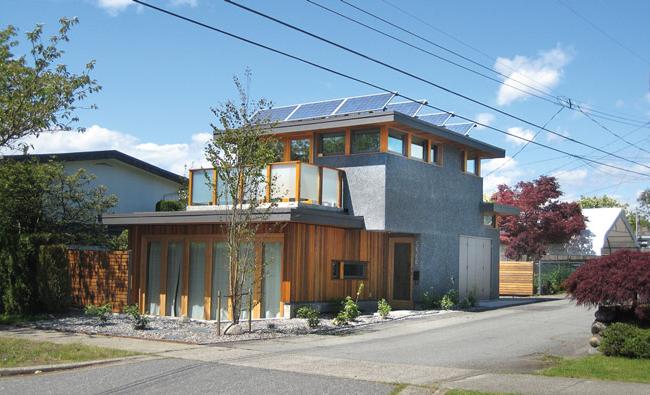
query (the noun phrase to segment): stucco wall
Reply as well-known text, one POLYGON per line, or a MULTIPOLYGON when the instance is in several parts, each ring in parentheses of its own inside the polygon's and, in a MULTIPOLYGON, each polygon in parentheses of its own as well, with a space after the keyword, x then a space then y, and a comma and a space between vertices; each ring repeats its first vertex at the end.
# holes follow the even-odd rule
POLYGON ((154 211, 156 202, 164 198, 175 199, 180 184, 115 160, 100 160, 98 161, 84 161, 64 162, 65 172, 72 173, 82 168, 96 176, 93 185, 103 185, 107 187, 107 193, 116 195, 119 203, 109 212, 118 213, 124 213, 148 211, 154 211))
POLYGON ((444 166, 439 166, 413 160, 397 155, 382 153, 344 157, 340 156, 317 158, 317 163, 344 169, 346 173, 346 203, 352 214, 364 216, 367 229, 411 234, 416 235, 415 270, 420 270, 420 281, 414 284, 414 299, 420 300, 423 291, 433 288, 436 293, 443 293, 453 286, 458 287, 459 261, 459 235, 486 237, 492 239, 491 297, 498 297, 498 231, 483 225, 480 207, 483 191, 482 178, 460 172, 460 152, 455 148, 446 145, 444 155, 444 166))

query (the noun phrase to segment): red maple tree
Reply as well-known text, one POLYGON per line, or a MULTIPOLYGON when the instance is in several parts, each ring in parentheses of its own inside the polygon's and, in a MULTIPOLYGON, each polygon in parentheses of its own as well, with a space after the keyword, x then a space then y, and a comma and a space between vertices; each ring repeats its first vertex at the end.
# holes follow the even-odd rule
POLYGON ((499 224, 501 231, 501 242, 507 245, 506 256, 512 259, 521 259, 525 256, 536 261, 546 253, 546 247, 550 244, 560 244, 568 242, 572 237, 579 234, 586 226, 579 204, 572 202, 561 202, 557 199, 562 195, 556 177, 541 176, 537 179, 529 182, 520 181, 512 188, 504 184, 499 186, 497 192, 491 197, 496 203, 514 206, 520 208, 520 215, 499 218, 499 224))

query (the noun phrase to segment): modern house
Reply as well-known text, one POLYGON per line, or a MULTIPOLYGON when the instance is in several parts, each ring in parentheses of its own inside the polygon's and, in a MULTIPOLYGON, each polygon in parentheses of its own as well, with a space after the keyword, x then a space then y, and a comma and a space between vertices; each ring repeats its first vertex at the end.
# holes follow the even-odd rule
MULTIPOLYGON (((361 282, 366 286, 361 299, 369 303, 385 297, 395 307, 410 307, 420 299, 423 292, 431 290, 441 294, 455 287, 463 296, 472 293, 481 300, 498 297, 499 234, 494 225, 496 216, 517 214, 512 208, 483 203, 483 181, 481 177, 481 159, 504 158, 504 150, 467 136, 474 124, 454 122, 453 114, 425 112, 422 102, 395 102, 395 95, 383 93, 274 108, 257 114, 258 118, 274 121, 268 132, 280 139, 277 162, 267 166, 267 178, 280 188, 268 188, 266 199, 277 201, 255 246, 256 258, 265 271, 254 294, 253 318, 287 317, 299 305, 312 304, 324 309, 348 295, 353 295, 361 282)), ((133 260, 132 299, 139 302, 142 310, 161 315, 186 316, 197 319, 228 318, 227 306, 216 312, 216 294, 228 294, 227 248, 224 239, 225 202, 218 198, 221 186, 212 169, 193 169, 190 174, 189 207, 183 212, 155 212, 106 215, 103 222, 129 226, 133 260), (205 182, 207 176, 214 180, 211 189, 205 182)))
POLYGON ((3 158, 18 160, 34 159, 40 161, 58 161, 62 163, 67 174, 71 174, 80 169, 84 169, 96 177, 92 182, 92 186, 104 185, 107 189, 107 193, 117 196, 118 202, 111 212, 126 212, 153 211, 157 202, 161 200, 178 200, 178 190, 187 182, 186 178, 133 157, 116 150, 105 150, 103 151, 94 151, 42 154, 16 155, 8 155, 3 158))

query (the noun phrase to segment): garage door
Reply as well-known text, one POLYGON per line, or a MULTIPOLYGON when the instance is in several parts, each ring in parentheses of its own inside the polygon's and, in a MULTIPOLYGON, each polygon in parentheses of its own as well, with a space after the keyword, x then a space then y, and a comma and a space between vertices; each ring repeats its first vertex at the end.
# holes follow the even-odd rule
POLYGON ((459 292, 461 297, 465 297, 472 293, 479 299, 488 299, 490 295, 491 261, 491 239, 461 235, 460 240, 459 263, 459 292))

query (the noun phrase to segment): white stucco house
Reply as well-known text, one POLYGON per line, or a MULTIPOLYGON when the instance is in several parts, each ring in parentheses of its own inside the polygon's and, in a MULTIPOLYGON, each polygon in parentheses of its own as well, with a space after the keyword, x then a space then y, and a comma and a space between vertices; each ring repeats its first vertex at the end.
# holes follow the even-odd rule
MULTIPOLYGON (((128 155, 116 150, 105 150, 101 151, 95 151, 60 153, 29 155, 29 157, 42 161, 56 160, 63 163, 66 172, 72 173, 82 168, 95 176, 94 185, 105 185, 108 194, 115 194, 118 198, 118 203, 110 212, 135 212, 154 211, 156 203, 161 200, 174 200, 178 198, 178 190, 185 183, 186 178, 128 155)), ((6 159, 25 159, 24 155, 7 155, 6 159)))

